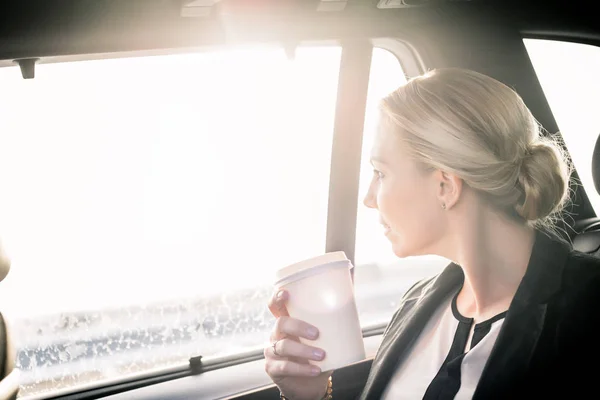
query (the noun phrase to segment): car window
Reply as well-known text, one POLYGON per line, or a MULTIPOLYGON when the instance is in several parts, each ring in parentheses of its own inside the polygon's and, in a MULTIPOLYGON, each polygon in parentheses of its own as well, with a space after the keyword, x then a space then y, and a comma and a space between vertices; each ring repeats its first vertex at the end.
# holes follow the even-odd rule
POLYGON ((186 362, 192 356, 230 354, 263 344, 273 323, 266 306, 274 269, 324 252, 331 148, 341 48, 333 46, 298 47, 294 60, 287 59, 284 49, 266 47, 185 54, 99 60, 38 65, 35 80, 22 80, 18 67, 0 69, 0 183, 0 236, 13 261, 12 271, 0 287, 2 310, 12 321, 18 349, 17 366, 23 371, 21 396, 48 392, 186 362))
MULTIPOLYGON (((268 47, 84 61, 38 65, 34 80, 23 80, 17 67, 0 69, 0 132, 0 180, 4 188, 0 201, 0 236, 14 263, 10 274, 0 285, 1 311, 12 321, 18 351, 17 365, 21 370, 21 397, 48 393, 186 363, 190 357, 234 354, 264 347, 274 320, 266 308, 275 268, 324 252, 333 129, 341 48, 336 46, 302 46, 290 60, 282 48, 268 47)), ((434 260, 396 260, 377 225, 377 215, 359 204, 355 285, 362 327, 388 321, 405 287, 442 265, 434 260)), ((385 49, 373 49, 360 186, 363 196, 372 172, 367 162, 379 98, 406 81, 397 58, 385 49)))
POLYGON ((448 260, 435 256, 412 257, 400 259, 393 254, 390 243, 384 235, 376 210, 369 209, 361 203, 366 194, 373 175, 373 168, 370 162, 371 145, 375 134, 378 103, 385 96, 408 81, 397 57, 389 51, 382 49, 374 49, 371 69, 367 102, 360 175, 360 202, 358 206, 355 257, 356 270, 355 275, 357 304, 362 325, 367 326, 389 321, 403 294, 418 280, 437 274, 448 264, 448 260))
POLYGON ((577 171, 588 196, 597 214, 600 212, 600 195, 596 192, 593 182, 591 164, 595 143, 600 133, 600 116, 598 112, 600 101, 600 48, 594 46, 577 43, 535 39, 525 39, 524 42, 540 83, 577 171))

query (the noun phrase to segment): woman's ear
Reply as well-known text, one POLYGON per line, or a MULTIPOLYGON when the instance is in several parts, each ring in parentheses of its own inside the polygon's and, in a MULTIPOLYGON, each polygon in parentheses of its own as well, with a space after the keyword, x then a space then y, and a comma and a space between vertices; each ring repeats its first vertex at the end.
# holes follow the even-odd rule
POLYGON ((458 202, 463 188, 463 180, 455 175, 453 174, 438 170, 436 173, 436 180, 439 186, 438 189, 438 196, 440 203, 440 207, 445 210, 450 209, 458 202))

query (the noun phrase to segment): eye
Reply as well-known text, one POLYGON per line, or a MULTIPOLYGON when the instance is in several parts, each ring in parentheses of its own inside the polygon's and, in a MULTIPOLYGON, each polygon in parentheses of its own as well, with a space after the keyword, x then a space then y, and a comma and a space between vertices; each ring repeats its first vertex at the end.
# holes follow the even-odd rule
POLYGON ((373 171, 374 176, 379 180, 383 179, 384 178, 384 174, 380 171, 375 169, 373 171))

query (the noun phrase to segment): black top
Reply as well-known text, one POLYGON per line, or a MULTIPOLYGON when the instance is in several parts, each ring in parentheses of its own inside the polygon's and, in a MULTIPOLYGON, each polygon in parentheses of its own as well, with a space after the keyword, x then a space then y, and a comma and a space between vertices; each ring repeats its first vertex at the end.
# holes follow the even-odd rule
MULTIPOLYGON (((507 311, 500 313, 489 319, 475 325, 474 329, 473 337, 471 342, 470 349, 474 348, 490 331, 493 323, 506 317, 507 311)), ((451 308, 453 315, 459 322, 459 329, 463 328, 468 328, 466 337, 461 337, 462 347, 459 349, 464 352, 468 339, 471 327, 475 319, 464 317, 459 311, 457 305, 457 300, 460 290, 459 290, 453 298, 451 302, 451 308)))
MULTIPOLYGON (((459 322, 449 351, 439 370, 436 375, 432 380, 423 397, 423 400, 452 400, 460 390, 461 384, 461 369, 463 360, 466 354, 466 349, 474 319, 463 316, 459 311, 457 305, 457 300, 460 290, 453 297, 451 301, 451 310, 454 317, 459 322)), ((507 312, 503 312, 487 320, 477 324, 473 328, 473 336, 469 350, 474 348, 490 331, 493 323, 504 318, 507 312)))
MULTIPOLYGON (((548 233, 537 231, 532 253, 526 272, 512 301, 491 354, 485 366, 473 399, 555 398, 560 397, 576 398, 597 397, 597 386, 595 381, 600 374, 600 338, 596 337, 600 323, 600 260, 572 250, 568 244, 548 233)), ((412 345, 434 313, 448 297, 460 289, 464 278, 462 268, 452 263, 437 276, 420 281, 406 293, 386 330, 360 399, 379 399, 394 373, 397 365, 407 357, 412 345)))

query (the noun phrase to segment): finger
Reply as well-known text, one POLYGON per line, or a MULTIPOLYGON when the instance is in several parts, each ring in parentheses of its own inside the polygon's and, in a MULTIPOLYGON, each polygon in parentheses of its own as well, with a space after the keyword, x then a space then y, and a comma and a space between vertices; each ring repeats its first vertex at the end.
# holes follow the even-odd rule
POLYGON ((275 327, 271 339, 273 341, 291 336, 305 338, 310 340, 314 340, 318 338, 319 332, 317 328, 303 321, 287 316, 283 316, 276 319, 275 327))
POLYGON ((265 369, 268 375, 275 379, 288 376, 301 376, 312 377, 317 376, 321 373, 321 369, 317 366, 306 364, 300 364, 292 361, 269 359, 265 364, 265 369))
POLYGON ((281 316, 287 316, 289 315, 285 306, 285 304, 289 297, 289 293, 284 290, 280 290, 275 292, 269 301, 268 306, 271 313, 277 318, 281 316))
POLYGON ((284 358, 295 357, 294 361, 299 362, 305 360, 311 360, 320 361, 324 359, 326 353, 322 349, 315 347, 306 345, 288 338, 276 341, 274 346, 272 345, 265 348, 265 356, 268 358, 280 359, 284 358))

